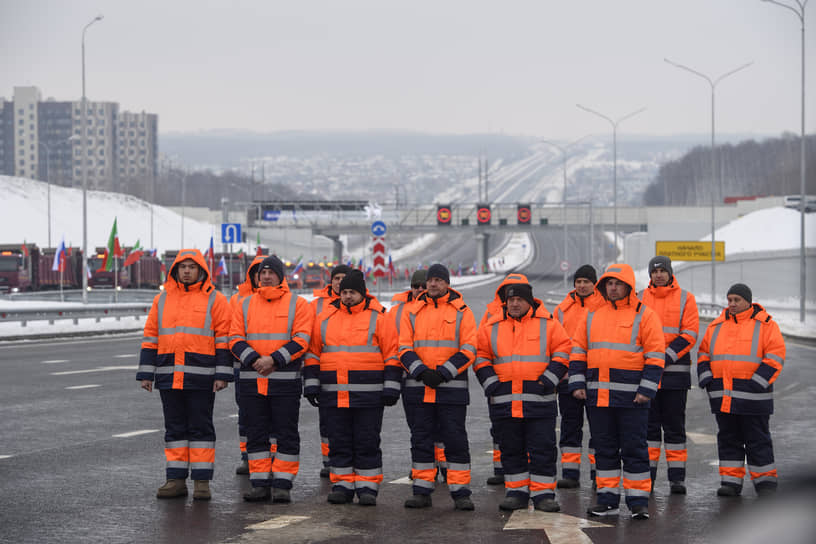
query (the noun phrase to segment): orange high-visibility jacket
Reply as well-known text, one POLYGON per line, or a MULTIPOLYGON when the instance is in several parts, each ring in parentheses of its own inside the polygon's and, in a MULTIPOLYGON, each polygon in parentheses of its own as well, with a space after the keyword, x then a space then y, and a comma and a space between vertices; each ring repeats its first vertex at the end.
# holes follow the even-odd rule
POLYGON ((634 290, 635 283, 634 274, 631 267, 625 264, 614 264, 609 266, 598 282, 596 288, 605 296, 605 283, 610 278, 615 278, 632 287, 629 296, 623 300, 608 301, 594 311, 590 311, 574 333, 573 346, 569 367, 569 391, 587 388, 587 403, 592 406, 605 407, 648 407, 648 403, 643 405, 633 404, 637 392, 652 399, 656 394, 664 366, 665 344, 661 323, 657 314, 638 299, 634 290))
POLYGON ((280 395, 300 395, 302 390, 301 375, 302 358, 308 347, 314 316, 312 309, 304 299, 292 293, 285 279, 278 286, 258 287, 255 293, 242 300, 241 311, 234 314, 230 334, 230 347, 234 355, 241 360, 240 382, 241 394, 280 395), (251 366, 262 355, 272 355, 276 360, 276 369, 267 376, 260 375, 251 366))
POLYGON ((318 316, 327 308, 330 303, 340 298, 333 290, 331 284, 330 284, 322 288, 313 290, 314 299, 310 303, 314 312, 315 316, 318 316))
POLYGON ((518 320, 502 313, 494 316, 479 328, 477 357, 474 369, 488 399, 489 411, 492 419, 555 416, 556 404, 555 388, 566 371, 572 343, 564 328, 546 309, 540 300, 535 299, 536 305, 518 320))
POLYGON ((504 303, 502 300, 503 291, 507 285, 514 284, 529 284, 528 278, 524 275, 516 273, 511 273, 503 279, 495 291, 494 298, 487 304, 485 313, 479 323, 479 327, 482 327, 490 318, 503 313, 504 307, 504 303))
MULTIPOLYGON (((246 271, 246 280, 237 286, 237 292, 232 295, 230 302, 231 315, 241 311, 241 301, 247 296, 251 295, 255 290, 252 285, 251 277, 257 267, 262 263, 266 256, 262 255, 256 255, 246 271)), ((241 366, 240 360, 233 355, 233 367, 234 371, 239 371, 241 366)))
POLYGON ((155 380, 157 389, 212 390, 214 380, 233 381, 232 360, 228 347, 230 320, 230 306, 224 295, 216 290, 210 280, 208 267, 200 251, 195 249, 182 249, 177 255, 161 293, 155 297, 145 326, 137 375, 137 380, 155 380), (190 258, 202 269, 199 280, 191 285, 185 285, 174 279, 174 270, 179 263, 190 258))
POLYGON ((658 314, 661 320, 666 345, 665 356, 665 365, 660 387, 664 389, 690 389, 691 351, 697 342, 699 327, 699 317, 695 298, 693 294, 680 288, 673 275, 668 285, 658 287, 651 284, 642 294, 641 300, 658 314))
MULTIPOLYGON (((580 297, 575 290, 569 292, 554 310, 554 316, 564 327, 570 337, 574 336, 575 332, 579 325, 583 324, 588 312, 596 310, 606 302, 603 297, 596 288, 591 294, 586 297, 580 297)), ((564 375, 558 386, 559 393, 568 393, 568 373, 564 375)))
POLYGON ((405 381, 403 393, 406 402, 413 403, 469 404, 468 383, 466 369, 475 361, 476 349, 476 324, 472 311, 464 302, 459 292, 449 288, 448 293, 436 299, 431 298, 426 292, 420 295, 417 300, 402 317, 399 335, 399 349, 400 361, 410 376, 405 381), (435 389, 427 387, 418 378, 426 369, 437 369, 445 380, 435 389))
POLYGON ((320 407, 353 408, 383 406, 382 396, 399 397, 403 369, 398 360, 396 331, 390 319, 383 313, 384 309, 374 297, 368 296, 362 302, 350 307, 343 305, 339 300, 333 301, 314 323, 309 350, 305 358, 304 381, 306 395, 319 395, 320 407))
POLYGON ((729 315, 727 309, 709 325, 699 349, 697 369, 700 388, 707 389, 712 412, 761 415, 773 413, 773 385, 782 369, 786 355, 786 346, 778 326, 760 304, 754 303, 749 309, 735 315, 729 315))

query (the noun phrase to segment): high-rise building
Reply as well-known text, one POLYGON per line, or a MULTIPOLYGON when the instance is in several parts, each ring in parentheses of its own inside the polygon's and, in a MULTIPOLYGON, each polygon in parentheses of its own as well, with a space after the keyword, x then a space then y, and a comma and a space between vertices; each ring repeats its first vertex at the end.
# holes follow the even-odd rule
POLYGON ((158 115, 146 113, 120 112, 118 102, 86 102, 85 154, 83 158, 82 102, 78 101, 59 102, 52 98, 42 101, 39 89, 35 87, 15 87, 12 101, 0 100, 0 173, 45 180, 64 186, 81 187, 83 179, 83 168, 87 174, 88 188, 129 193, 152 200, 158 171, 158 115))

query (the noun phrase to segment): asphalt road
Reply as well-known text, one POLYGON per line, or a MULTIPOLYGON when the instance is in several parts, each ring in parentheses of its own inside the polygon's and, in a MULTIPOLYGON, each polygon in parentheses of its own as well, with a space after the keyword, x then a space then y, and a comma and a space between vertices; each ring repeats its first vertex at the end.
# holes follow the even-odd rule
MULTIPOLYGON (((112 338, 23 342, 0 345, 0 437, 0 542, 236 542, 436 542, 441 541, 502 542, 707 542, 719 539, 713 531, 727 523, 733 513, 746 512, 751 518, 737 521, 750 538, 760 535, 752 526, 768 529, 767 518, 786 523, 775 535, 790 534, 796 524, 813 526, 814 490, 804 502, 793 492, 805 474, 813 474, 816 428, 812 414, 812 400, 816 395, 816 348, 789 341, 786 365, 776 387, 776 412, 771 421, 780 480, 780 505, 794 504, 777 515, 772 502, 758 502, 748 484, 741 499, 727 500, 714 496, 718 485, 714 419, 700 390, 691 390, 687 417, 689 457, 688 496, 669 496, 663 462, 650 506, 652 518, 644 523, 630 520, 624 507, 620 517, 588 521, 584 510, 594 502, 586 469, 581 489, 558 492, 562 513, 514 512, 512 516, 497 510, 504 490, 484 484, 492 472, 489 421, 483 394, 472 376, 468 426, 472 459, 475 512, 455 512, 444 484, 438 484, 432 509, 417 511, 405 509, 402 502, 412 493, 406 477, 410 467, 408 431, 401 405, 386 409, 383 437, 385 479, 376 508, 327 504, 328 483, 317 476, 320 466, 316 410, 303 401, 301 411, 301 467, 289 505, 245 503, 240 496, 249 487, 247 477, 233 475, 238 460, 236 411, 231 388, 217 395, 215 424, 218 435, 213 500, 204 504, 188 499, 156 500, 155 489, 164 481, 163 426, 159 397, 139 389, 135 377, 140 338, 134 335, 112 338)), ((478 320, 495 289, 495 283, 462 291, 478 320)), ((536 277, 535 287, 537 295, 559 283, 560 277, 536 277)))

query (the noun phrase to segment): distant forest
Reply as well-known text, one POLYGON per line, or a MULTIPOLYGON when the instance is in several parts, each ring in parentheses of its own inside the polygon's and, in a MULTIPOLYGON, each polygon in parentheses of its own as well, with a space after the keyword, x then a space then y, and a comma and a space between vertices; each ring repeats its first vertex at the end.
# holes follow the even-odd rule
MULTIPOLYGON (((800 139, 798 135, 785 134, 780 138, 770 139, 760 142, 749 140, 735 145, 727 144, 715 146, 716 172, 723 185, 715 193, 717 202, 722 202, 725 197, 789 195, 800 193, 800 139)), ((693 148, 681 158, 661 165, 656 180, 644 192, 644 205, 705 205, 711 202, 712 165, 711 148, 702 146, 693 148)), ((816 194, 816 135, 806 136, 806 194, 816 194)))

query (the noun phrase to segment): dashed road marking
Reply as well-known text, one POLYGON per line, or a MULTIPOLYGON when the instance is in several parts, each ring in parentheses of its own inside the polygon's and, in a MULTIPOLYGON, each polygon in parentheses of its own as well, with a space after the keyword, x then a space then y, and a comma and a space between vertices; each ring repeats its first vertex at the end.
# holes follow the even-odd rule
POLYGON ((704 444, 716 444, 717 442, 716 436, 711 434, 692 432, 686 432, 687 437, 691 439, 695 444, 703 445, 704 444))
POLYGON ((96 388, 101 386, 98 384, 88 384, 86 385, 73 386, 65 387, 66 390, 76 390, 83 389, 96 388))
POLYGON ((266 521, 247 526, 246 529, 253 530, 260 530, 279 529, 284 528, 292 524, 302 522, 311 518, 308 516, 300 516, 285 515, 281 516, 276 516, 266 521))
POLYGON ((566 514, 539 512, 532 510, 516 510, 510 517, 502 530, 518 530, 543 529, 550 543, 556 544, 563 543, 572 543, 591 544, 592 540, 583 532, 583 528, 613 528, 610 525, 572 516, 566 514))
POLYGON ((88 373, 109 371, 122 370, 135 370, 139 367, 135 366, 104 366, 91 369, 68 371, 54 372, 50 374, 56 376, 66 375, 88 373))
POLYGON ((5 459, 13 457, 12 455, 0 455, 0 459, 5 459))
POLYGON ((133 358, 137 357, 137 354, 122 354, 118 355, 115 355, 114 358, 133 358))
POLYGON ((237 418, 240 416, 237 414, 231 414, 227 417, 232 418, 237 418))
POLYGON ((710 466, 719 467, 719 460, 712 460, 707 463, 710 466))
POLYGON ((113 437, 120 438, 125 438, 158 432, 161 431, 158 429, 145 429, 123 433, 112 435, 113 437))
POLYGON ((55 364, 60 363, 69 362, 69 360, 57 359, 55 360, 50 360, 42 361, 42 364, 55 364))
POLYGON ((395 480, 389 482, 389 483, 394 484, 407 484, 412 485, 413 481, 408 477, 402 477, 395 480))

